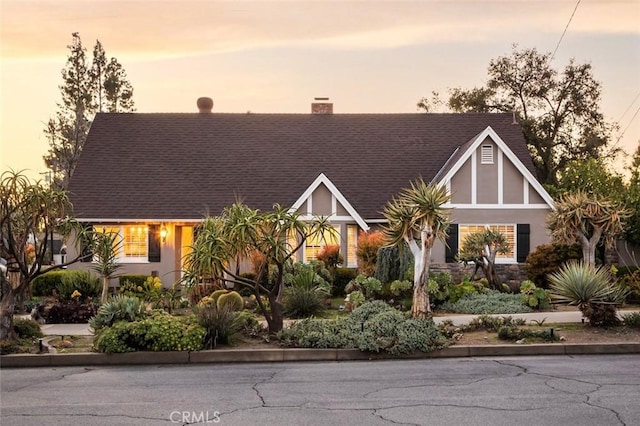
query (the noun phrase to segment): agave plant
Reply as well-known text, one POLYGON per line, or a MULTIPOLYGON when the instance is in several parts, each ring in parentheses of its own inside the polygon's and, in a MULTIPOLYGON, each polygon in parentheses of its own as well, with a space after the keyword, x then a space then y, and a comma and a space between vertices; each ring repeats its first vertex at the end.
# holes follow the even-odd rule
POLYGON ((620 322, 617 316, 617 307, 624 302, 625 291, 617 287, 612 283, 611 278, 607 270, 603 268, 598 268, 593 265, 572 261, 567 263, 557 272, 549 275, 550 287, 553 299, 559 302, 577 306, 592 325, 599 326, 616 325, 620 322))

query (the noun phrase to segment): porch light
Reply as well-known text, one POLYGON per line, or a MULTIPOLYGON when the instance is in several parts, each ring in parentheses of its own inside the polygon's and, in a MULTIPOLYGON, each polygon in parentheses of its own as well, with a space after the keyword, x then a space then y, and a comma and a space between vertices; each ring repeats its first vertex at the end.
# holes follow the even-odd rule
POLYGON ((161 227, 160 234, 162 242, 163 243, 167 242, 166 241, 166 238, 168 234, 167 228, 164 225, 161 227))

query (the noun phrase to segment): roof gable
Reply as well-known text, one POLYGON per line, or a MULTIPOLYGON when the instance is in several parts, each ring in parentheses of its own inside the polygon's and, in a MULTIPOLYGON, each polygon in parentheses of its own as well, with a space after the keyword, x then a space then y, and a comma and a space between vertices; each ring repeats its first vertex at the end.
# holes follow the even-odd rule
MULTIPOLYGON (((335 198, 344 208, 362 229, 366 230, 370 229, 368 225, 344 196, 324 173, 321 173, 314 181, 293 204, 291 208, 292 212, 298 210, 304 203, 308 201, 315 190, 323 183, 335 198)), ((331 213, 334 215, 335 211, 331 213)))
POLYGON ((489 126, 458 150, 452 157, 451 161, 446 163, 436 176, 438 185, 447 185, 453 177, 472 156, 479 146, 488 138, 492 140, 523 176, 531 187, 537 192, 544 201, 551 209, 555 209, 553 201, 551 197, 541 184, 536 180, 531 171, 526 168, 522 162, 496 132, 489 126))

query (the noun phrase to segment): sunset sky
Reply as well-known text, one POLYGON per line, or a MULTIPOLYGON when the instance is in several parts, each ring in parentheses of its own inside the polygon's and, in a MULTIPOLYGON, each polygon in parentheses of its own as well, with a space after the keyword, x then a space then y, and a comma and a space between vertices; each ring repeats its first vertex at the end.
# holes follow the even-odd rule
MULTIPOLYGON (((0 0, 0 24, 1 62, 0 169, 28 169, 33 177, 46 170, 42 158, 48 146, 43 130, 46 121, 55 114, 60 97, 61 71, 65 64, 72 33, 78 31, 89 54, 98 38, 109 56, 115 56, 124 65, 133 87, 137 112, 197 112, 196 99, 202 95, 214 98, 214 112, 308 113, 314 96, 330 97, 336 113, 417 113, 416 103, 435 89, 445 94, 448 88, 482 86, 490 59, 510 54, 513 43, 551 53, 555 48, 576 5, 576 0, 306 1, 156 1, 0 0)), ((602 109, 608 120, 621 123, 614 141, 625 131, 617 144, 631 154, 639 144, 640 133, 640 0, 581 0, 552 64, 562 69, 570 58, 593 64, 595 78, 602 83, 602 109)))

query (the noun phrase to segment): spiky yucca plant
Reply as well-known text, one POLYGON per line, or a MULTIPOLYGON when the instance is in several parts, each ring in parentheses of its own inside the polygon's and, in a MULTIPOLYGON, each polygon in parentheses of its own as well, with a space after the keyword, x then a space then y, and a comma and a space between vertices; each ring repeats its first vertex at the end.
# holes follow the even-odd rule
POLYGON ((558 302, 576 305, 593 326, 601 326, 618 325, 620 321, 617 315, 617 307, 623 303, 625 295, 623 290, 616 287, 612 282, 606 269, 579 262, 572 261, 566 263, 559 271, 548 275, 551 286, 552 298, 558 302))

